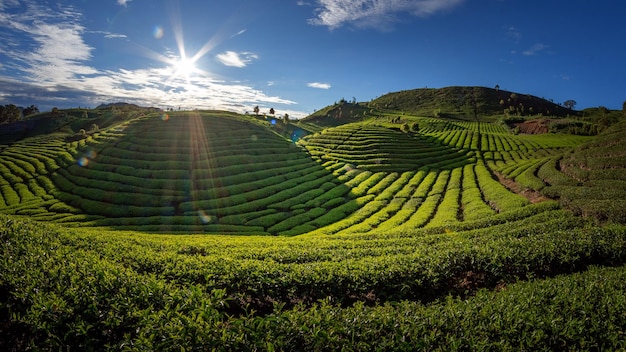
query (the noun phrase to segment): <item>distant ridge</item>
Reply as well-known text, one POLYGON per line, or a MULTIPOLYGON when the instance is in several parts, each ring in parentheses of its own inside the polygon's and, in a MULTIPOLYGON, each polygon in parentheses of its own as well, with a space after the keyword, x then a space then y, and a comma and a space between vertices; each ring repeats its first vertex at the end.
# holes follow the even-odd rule
POLYGON ((510 114, 529 115, 541 114, 555 116, 563 116, 574 114, 575 112, 551 101, 531 95, 494 88, 478 87, 453 86, 442 88, 424 88, 409 90, 386 94, 372 101, 374 105, 381 108, 390 109, 422 114, 433 114, 435 109, 440 109, 439 114, 452 116, 459 115, 487 115, 504 114, 504 110, 508 109, 510 114))
POLYGON ((539 115, 564 117, 568 115, 576 115, 578 112, 548 100, 531 95, 494 88, 471 86, 453 86, 442 88, 420 88, 389 93, 381 96, 369 102, 355 103, 350 103, 343 100, 335 104, 322 109, 306 118, 315 121, 325 118, 331 117, 337 120, 354 120, 368 113, 401 111, 407 113, 422 116, 434 116, 467 119, 473 119, 477 117, 498 115, 521 116, 539 115))
POLYGON ((97 106, 96 109, 104 109, 114 107, 120 107, 139 108, 143 108, 135 104, 132 104, 124 102, 116 102, 114 103, 103 103, 97 106))

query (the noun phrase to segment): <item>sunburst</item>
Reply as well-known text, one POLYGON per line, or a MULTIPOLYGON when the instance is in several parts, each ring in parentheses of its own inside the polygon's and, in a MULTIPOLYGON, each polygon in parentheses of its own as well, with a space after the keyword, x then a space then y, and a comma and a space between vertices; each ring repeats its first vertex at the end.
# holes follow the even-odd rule
POLYGON ((191 59, 182 56, 177 59, 173 59, 171 64, 173 71, 173 75, 176 76, 188 78, 196 73, 200 73, 200 71, 195 64, 195 60, 191 59))

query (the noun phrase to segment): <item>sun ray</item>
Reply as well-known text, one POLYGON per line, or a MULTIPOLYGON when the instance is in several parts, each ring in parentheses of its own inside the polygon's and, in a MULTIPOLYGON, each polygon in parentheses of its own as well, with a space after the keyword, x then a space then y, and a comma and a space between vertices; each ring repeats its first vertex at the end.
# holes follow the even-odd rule
MULTIPOLYGON (((178 2, 172 1, 169 9, 172 35, 175 42, 176 49, 167 51, 163 53, 158 52, 139 43, 129 40, 129 44, 133 46, 133 50, 140 55, 165 65, 162 67, 153 69, 163 76, 161 82, 155 82, 161 90, 168 92, 176 91, 181 99, 185 92, 191 93, 196 88, 195 83, 209 84, 206 82, 223 79, 219 75, 200 67, 200 60, 211 52, 217 46, 225 40, 233 36, 227 34, 228 28, 223 27, 218 29, 214 34, 209 37, 199 50, 193 53, 189 53, 185 44, 183 28, 183 23, 178 2)), ((157 39, 163 39, 163 33, 161 33, 157 39)), ((235 36, 244 33, 240 30, 235 36)))
POLYGON ((210 214, 216 214, 218 207, 216 190, 220 187, 219 176, 216 172, 218 166, 209 142, 209 138, 206 134, 206 128, 200 114, 196 111, 188 112, 190 139, 190 158, 191 162, 190 175, 191 189, 190 189, 192 201, 195 201, 197 196, 202 192, 206 192, 213 193, 210 197, 212 205, 205 209, 196 209, 198 215, 203 223, 208 223, 212 221, 210 214), (200 186, 199 179, 205 180, 209 180, 211 187, 207 188, 200 186))

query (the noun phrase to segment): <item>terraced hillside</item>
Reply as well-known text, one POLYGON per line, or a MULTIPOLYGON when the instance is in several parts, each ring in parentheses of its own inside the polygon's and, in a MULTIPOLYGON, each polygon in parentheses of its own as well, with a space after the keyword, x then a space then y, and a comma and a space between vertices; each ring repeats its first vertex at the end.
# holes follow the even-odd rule
POLYGON ((518 210, 530 203, 527 199, 508 190, 493 178, 490 169, 500 170, 508 176, 515 176, 509 169, 517 169, 522 183, 542 182, 534 173, 539 166, 582 141, 580 137, 513 136, 501 127, 473 122, 450 123, 435 119, 420 119, 421 131, 405 132, 374 120, 327 129, 305 138, 297 145, 274 131, 271 124, 241 116, 225 116, 190 112, 171 115, 165 119, 157 115, 137 119, 83 136, 50 135, 23 140, 4 149, 0 155, 2 211, 9 214, 24 215, 36 220, 57 222, 75 226, 99 226, 155 232, 179 231, 252 234, 295 235, 313 231, 325 233, 395 230, 458 224, 498 213, 518 210))
POLYGON ((626 123, 622 122, 613 126, 598 138, 582 145, 558 160, 557 169, 564 171, 549 181, 550 187, 546 188, 545 192, 555 197, 559 197, 565 205, 571 208, 578 214, 593 217, 605 221, 625 223, 626 219, 626 160, 626 141, 624 137, 626 129, 626 123))
POLYGON ((563 135, 515 135, 500 125, 405 116, 401 125, 383 117, 317 131, 295 143, 266 121, 227 113, 184 112, 163 116, 145 116, 110 128, 77 135, 55 134, 26 139, 3 148, 0 154, 1 195, 0 238, 0 350, 40 349, 115 350, 337 350, 349 346, 355 350, 616 350, 624 349, 626 230, 619 217, 597 217, 571 205, 595 192, 608 205, 612 198, 607 189, 621 187, 623 124, 597 138, 563 135), (568 207, 587 217, 576 216, 568 207))

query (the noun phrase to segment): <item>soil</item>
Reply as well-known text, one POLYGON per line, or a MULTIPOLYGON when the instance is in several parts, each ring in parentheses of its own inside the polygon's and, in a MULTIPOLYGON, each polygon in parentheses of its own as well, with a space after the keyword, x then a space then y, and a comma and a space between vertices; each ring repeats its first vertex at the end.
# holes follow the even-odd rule
POLYGON ((523 196, 527 198, 532 204, 537 203, 549 200, 551 199, 545 196, 537 191, 523 187, 513 180, 505 177, 501 173, 494 172, 495 176, 497 177, 499 182, 505 186, 506 188, 515 193, 523 196))
POLYGON ((513 127, 519 127, 519 132, 525 134, 544 134, 549 132, 549 128, 550 120, 548 119, 541 119, 539 120, 531 120, 520 123, 513 124, 513 127))

